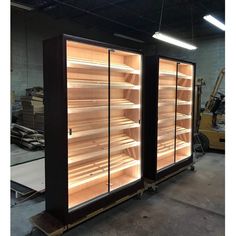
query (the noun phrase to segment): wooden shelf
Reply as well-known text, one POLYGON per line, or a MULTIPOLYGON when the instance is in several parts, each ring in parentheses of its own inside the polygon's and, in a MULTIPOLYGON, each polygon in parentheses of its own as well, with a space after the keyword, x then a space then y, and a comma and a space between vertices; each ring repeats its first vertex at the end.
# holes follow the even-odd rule
MULTIPOLYGON (((172 113, 168 112, 170 113, 164 113, 158 114, 158 124, 164 123, 165 121, 172 120, 174 121, 175 119, 175 115, 172 111, 172 113)), ((176 116, 176 120, 180 120, 191 119, 192 116, 191 115, 187 115, 182 113, 177 113, 176 116)))
MULTIPOLYGON (((108 72, 108 62, 100 61, 89 60, 74 58, 68 58, 67 61, 67 67, 71 68, 90 69, 103 70, 107 70, 108 72)), ((111 64, 110 67, 111 70, 117 72, 127 73, 134 74, 140 74, 140 70, 137 70, 127 65, 123 64, 111 64)))
MULTIPOLYGON (((83 100, 68 100, 68 114, 74 113, 87 112, 92 112, 98 110, 108 110, 108 99, 85 99, 83 100)), ((122 99, 111 99, 110 102, 110 106, 112 110, 119 109, 138 109, 140 108, 140 104, 136 104, 129 101, 130 100, 122 99)))
MULTIPOLYGON (((159 77, 172 77, 176 78, 176 71, 160 71, 159 73, 159 77)), ((182 73, 178 72, 178 78, 185 79, 187 79, 192 80, 193 78, 193 77, 182 73)))
MULTIPOLYGON (((165 141, 158 144, 157 148, 158 152, 157 154, 158 160, 161 159, 167 155, 168 155, 174 152, 174 141, 173 139, 171 140, 165 141)), ((176 151, 186 147, 189 147, 190 145, 191 144, 184 141, 177 139, 176 140, 176 151)))
POLYGON ((159 170, 170 165, 174 164, 174 156, 172 153, 171 155, 164 157, 166 158, 158 159, 157 164, 157 170, 159 170))
MULTIPOLYGON (((105 156, 105 158, 108 154, 108 138, 106 137, 104 138, 100 138, 89 140, 77 142, 69 143, 69 152, 68 163, 69 165, 74 164, 78 162, 87 160, 92 159, 99 156, 105 156)), ((135 140, 124 134, 119 134, 121 135, 114 135, 110 137, 110 152, 111 154, 118 151, 124 150, 128 148, 136 147, 140 145, 140 142, 135 140)))
MULTIPOLYGON (((159 89, 162 90, 167 89, 165 90, 174 89, 175 91, 176 87, 175 85, 159 85, 159 89)), ((178 84, 177 89, 179 91, 192 91, 192 87, 179 86, 178 84)))
MULTIPOLYGON (((72 131, 71 135, 68 134, 68 138, 69 140, 73 140, 75 138, 81 137, 83 136, 96 134, 100 133, 104 133, 108 131, 108 118, 104 119, 92 119, 83 121, 71 122, 70 121, 69 127, 72 131)), ((140 127, 140 124, 133 121, 125 117, 115 117, 110 119, 110 130, 113 131, 118 130, 122 130, 140 127)))
MULTIPOLYGON (((79 164, 69 168, 69 190, 76 188, 81 185, 97 179, 100 178, 108 176, 108 158, 103 158, 95 161, 94 160, 85 163, 87 164, 79 164)), ((113 156, 111 156, 110 163, 110 174, 114 174, 118 172, 134 166, 140 164, 140 161, 133 158, 127 155, 128 154, 120 153, 122 154, 117 154, 113 156)))
MULTIPOLYGON (((78 89, 78 88, 87 89, 107 89, 108 87, 108 81, 97 81, 85 80, 73 79, 69 79, 67 84, 67 88, 78 89)), ((111 82, 110 84, 110 88, 113 89, 125 89, 140 90, 141 85, 135 85, 131 83, 125 82, 111 82)))
MULTIPOLYGON (((79 190, 75 192, 71 193, 69 193, 69 208, 71 208, 76 206, 79 204, 83 203, 101 195, 104 194, 108 193, 108 185, 107 181, 103 181, 103 182, 93 185, 85 189, 79 190)), ((112 177, 111 180, 111 186, 110 184, 111 191, 120 187, 128 184, 133 182, 138 179, 133 177, 126 175, 123 174, 116 177, 112 177)))
POLYGON ((192 115, 188 115, 181 113, 177 113, 176 120, 180 120, 191 119, 192 117, 192 115))
MULTIPOLYGON (((161 140, 171 138, 172 140, 175 133, 175 128, 173 124, 172 126, 162 127, 158 129, 158 138, 159 142, 161 140)), ((176 135, 179 135, 191 132, 191 129, 188 129, 180 126, 176 126, 176 135)))
POLYGON ((157 171, 175 164, 181 156, 191 152, 190 148, 191 148, 192 120, 191 107, 193 103, 192 98, 194 74, 194 67, 188 63, 180 63, 174 60, 163 59, 161 58, 159 62, 158 91, 158 113, 157 117, 158 119, 157 123, 158 128, 157 133, 157 171))
POLYGON ((183 160, 189 157, 190 155, 176 154, 176 162, 183 160))
MULTIPOLYGON (((174 105, 176 100, 174 99, 159 99, 158 101, 158 105, 159 107, 163 106, 174 105)), ((190 105, 193 103, 190 101, 186 101, 178 99, 177 101, 177 105, 190 105)))

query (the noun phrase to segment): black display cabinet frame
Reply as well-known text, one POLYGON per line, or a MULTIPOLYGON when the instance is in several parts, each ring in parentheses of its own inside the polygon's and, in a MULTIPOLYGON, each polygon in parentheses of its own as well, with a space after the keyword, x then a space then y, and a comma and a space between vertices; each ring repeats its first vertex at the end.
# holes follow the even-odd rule
MULTIPOLYGON (((68 142, 67 135, 68 131, 67 122, 67 82, 66 45, 67 40, 103 47, 110 49, 121 50, 141 55, 141 59, 144 60, 141 52, 108 44, 69 35, 60 35, 60 36, 43 41, 43 56, 44 78, 44 86, 45 124, 45 166, 46 188, 46 212, 47 212, 64 223, 70 223, 98 210, 106 207, 129 195, 135 194, 138 190, 143 189, 144 185, 143 176, 144 150, 143 146, 145 130, 144 129, 144 102, 145 100, 143 84, 142 84, 141 95, 142 108, 141 109, 141 164, 141 179, 138 180, 127 185, 95 199, 74 209, 70 210, 68 208, 68 170, 67 155, 68 151, 67 142, 68 142)), ((144 83, 143 72, 143 62, 142 65, 141 82, 144 83)))
MULTIPOLYGON (((145 80, 144 86, 145 94, 144 106, 145 110, 144 125, 144 137, 149 137, 146 139, 144 139, 145 155, 145 160, 143 164, 144 172, 143 170, 144 177, 146 182, 160 182, 184 169, 185 169, 189 166, 193 166, 193 151, 194 129, 194 108, 195 88, 196 64, 192 62, 170 57, 159 55, 150 56, 144 56, 145 80), (192 123, 191 128, 192 132, 191 139, 191 154, 185 159, 168 166, 157 171, 157 147, 158 143, 157 139, 158 133, 157 129, 158 111, 158 105, 159 71, 159 65, 160 59, 164 59, 177 62, 177 63, 185 63, 193 66, 193 72, 192 95, 192 123)), ((177 72, 176 74, 176 81, 177 79, 177 72)), ((175 125, 176 128, 176 122, 175 125)))

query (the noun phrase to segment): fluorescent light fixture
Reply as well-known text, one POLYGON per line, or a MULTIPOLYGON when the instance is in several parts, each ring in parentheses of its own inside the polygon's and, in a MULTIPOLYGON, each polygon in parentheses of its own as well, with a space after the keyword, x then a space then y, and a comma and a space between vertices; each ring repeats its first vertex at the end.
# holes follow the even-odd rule
POLYGON ((160 32, 156 32, 152 37, 153 37, 159 40, 175 45, 180 47, 185 48, 189 50, 195 50, 198 48, 195 46, 185 42, 169 36, 161 33, 160 32))
POLYGON ((225 31, 225 24, 224 24, 218 20, 214 17, 210 15, 207 15, 203 17, 204 19, 217 27, 224 31, 225 31))
POLYGON ((138 39, 128 36, 122 34, 114 33, 114 36, 126 39, 134 41, 140 43, 144 43, 144 41, 139 39, 138 39))

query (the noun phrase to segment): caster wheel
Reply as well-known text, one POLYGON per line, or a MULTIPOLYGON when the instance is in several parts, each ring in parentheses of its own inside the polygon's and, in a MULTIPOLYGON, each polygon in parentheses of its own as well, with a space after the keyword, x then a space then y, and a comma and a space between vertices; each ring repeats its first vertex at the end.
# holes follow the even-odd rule
POLYGON ((191 165, 190 168, 191 171, 195 171, 195 166, 193 165, 191 165))
POLYGON ((158 190, 158 186, 154 185, 153 187, 152 185, 152 190, 153 192, 157 192, 158 190))
POLYGON ((138 200, 141 200, 142 198, 143 193, 138 193, 136 196, 137 201, 138 200))

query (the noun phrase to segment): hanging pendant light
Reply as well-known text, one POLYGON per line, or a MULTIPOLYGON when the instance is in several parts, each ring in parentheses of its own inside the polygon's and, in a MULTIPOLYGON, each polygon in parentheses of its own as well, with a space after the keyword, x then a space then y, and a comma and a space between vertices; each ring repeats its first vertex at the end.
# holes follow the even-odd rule
MULTIPOLYGON (((196 46, 188 43, 176 38, 170 36, 162 33, 160 32, 162 19, 163 12, 164 6, 164 2, 165 0, 162 1, 162 6, 161 10, 159 26, 159 31, 154 33, 152 37, 159 40, 163 41, 170 44, 184 48, 190 50, 196 50, 197 48, 196 46)), ((193 27, 192 29, 192 38, 193 36, 193 27)), ((191 18, 192 16, 192 10, 191 12, 191 18)))
POLYGON ((163 34, 159 32, 155 32, 155 33, 152 37, 162 41, 166 42, 170 44, 184 48, 190 50, 196 50, 197 48, 197 47, 181 40, 175 38, 165 34, 163 34))

